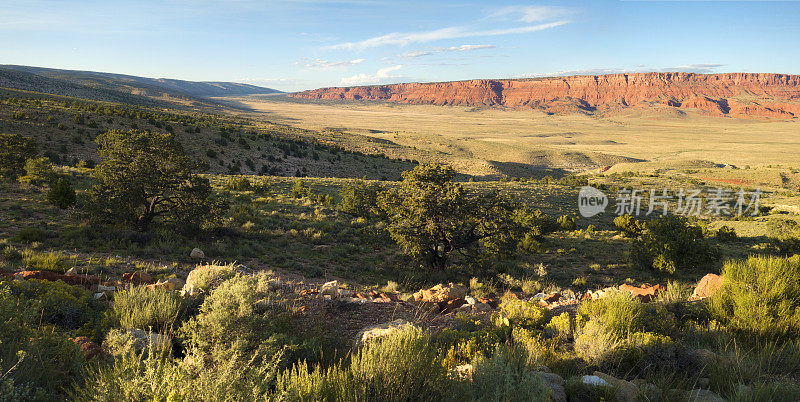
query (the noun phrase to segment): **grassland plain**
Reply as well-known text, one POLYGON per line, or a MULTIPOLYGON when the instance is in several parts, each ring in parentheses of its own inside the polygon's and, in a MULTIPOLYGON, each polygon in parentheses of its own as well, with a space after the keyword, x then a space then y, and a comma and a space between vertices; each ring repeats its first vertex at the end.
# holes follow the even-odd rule
POLYGON ((517 164, 545 168, 579 169, 642 160, 649 161, 655 166, 701 161, 752 167, 774 165, 800 168, 800 140, 797 135, 800 130, 800 122, 793 120, 747 120, 705 116, 691 111, 678 111, 671 108, 631 108, 603 116, 578 114, 550 115, 536 111, 363 102, 300 102, 277 96, 254 96, 227 99, 252 111, 247 115, 321 131, 352 133, 388 141, 404 147, 395 149, 396 156, 403 157, 404 149, 429 151, 429 157, 451 163, 465 173, 477 175, 495 175, 499 173, 520 176, 520 169, 510 170, 517 164))

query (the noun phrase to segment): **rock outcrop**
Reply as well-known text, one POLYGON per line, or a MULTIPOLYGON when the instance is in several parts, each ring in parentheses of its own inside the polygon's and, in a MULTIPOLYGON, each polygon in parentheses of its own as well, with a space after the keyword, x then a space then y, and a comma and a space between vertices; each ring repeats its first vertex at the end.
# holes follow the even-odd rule
POLYGON ((550 113, 607 111, 629 107, 661 106, 686 109, 696 109, 706 114, 747 118, 794 118, 800 116, 800 75, 761 73, 698 74, 694 73, 669 72, 665 73, 641 73, 523 79, 477 80, 429 83, 409 83, 371 86, 323 88, 289 94, 293 98, 327 100, 375 100, 401 103, 487 107, 534 108, 550 113))

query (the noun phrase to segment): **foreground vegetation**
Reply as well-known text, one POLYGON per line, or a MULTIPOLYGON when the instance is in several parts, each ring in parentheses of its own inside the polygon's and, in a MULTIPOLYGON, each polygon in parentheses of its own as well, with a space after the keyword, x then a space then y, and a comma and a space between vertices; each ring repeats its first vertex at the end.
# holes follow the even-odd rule
MULTIPOLYGON (((694 400, 716 396, 731 400, 797 400, 800 396, 800 269, 798 216, 772 207, 795 200, 797 193, 784 190, 767 192, 759 216, 727 217, 576 217, 577 188, 589 183, 611 194, 624 187, 676 184, 674 176, 631 174, 586 175, 536 180, 467 181, 449 166, 372 158, 405 170, 399 181, 210 173, 181 132, 142 129, 153 115, 143 113, 134 124, 141 128, 105 127, 86 146, 103 158, 74 164, 45 157, 53 143, 14 132, 0 135, 0 388, 2 400, 607 400, 694 400), (713 295, 688 302, 696 283, 708 273, 720 273, 722 283, 713 295), (464 293, 437 303, 415 296, 418 290, 449 283, 464 293), (639 297, 619 285, 664 284, 652 297, 639 297), (394 322, 385 335, 365 340, 360 330, 394 322)), ((705 183, 687 180, 678 185, 703 187, 705 183)))

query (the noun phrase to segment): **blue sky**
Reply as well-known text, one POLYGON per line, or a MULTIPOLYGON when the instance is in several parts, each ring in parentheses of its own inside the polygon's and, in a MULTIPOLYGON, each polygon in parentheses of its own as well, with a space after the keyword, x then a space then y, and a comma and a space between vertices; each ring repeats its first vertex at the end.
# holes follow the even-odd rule
POLYGON ((484 78, 504 78, 632 71, 757 72, 800 73, 800 1, 527 1, 241 0, 140 0, 136 1, 0 0, 0 63, 121 73, 151 77, 245 82, 285 90, 298 90, 329 86, 484 78))

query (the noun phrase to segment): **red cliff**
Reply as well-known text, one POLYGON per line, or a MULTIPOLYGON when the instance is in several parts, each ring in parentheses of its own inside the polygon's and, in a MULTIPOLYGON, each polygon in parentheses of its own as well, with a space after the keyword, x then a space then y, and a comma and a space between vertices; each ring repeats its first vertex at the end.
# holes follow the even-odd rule
POLYGON ((624 107, 662 105, 678 108, 693 108, 708 114, 738 117, 775 118, 794 118, 800 116, 800 75, 756 73, 703 74, 687 73, 634 73, 590 76, 576 76, 528 79, 476 80, 433 83, 410 83, 374 86, 325 88, 294 93, 288 96, 304 99, 331 100, 374 100, 403 103, 472 106, 491 106, 513 108, 533 108, 551 112, 574 111, 581 110, 587 112, 612 110, 624 107))

